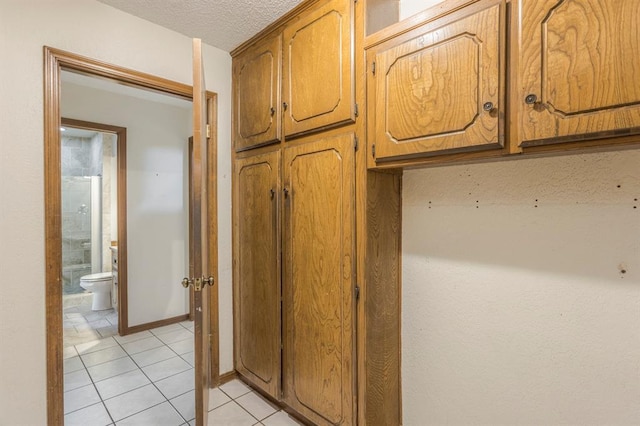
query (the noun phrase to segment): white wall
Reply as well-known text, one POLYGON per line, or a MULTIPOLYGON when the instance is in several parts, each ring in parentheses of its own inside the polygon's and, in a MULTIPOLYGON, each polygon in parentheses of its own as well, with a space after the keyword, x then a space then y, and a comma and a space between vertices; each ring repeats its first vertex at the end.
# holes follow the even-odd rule
POLYGON ((127 163, 128 309, 129 327, 183 315, 189 312, 189 295, 179 283, 189 273, 188 225, 188 139, 192 132, 191 106, 181 107, 100 90, 63 81, 62 92, 61 113, 64 117, 119 126, 127 128, 127 163))
POLYGON ((405 426, 443 424, 637 424, 640 418, 640 201, 640 150, 406 171, 404 176, 403 227, 402 370, 405 426))
MULTIPOLYGON (((43 130, 43 44, 181 82, 191 84, 191 42, 189 38, 126 14, 92 0, 0 0, 0 54, 2 58, 0 73, 0 239, 0 274, 2 281, 0 288, 0 419, 1 425, 46 425, 45 304, 43 130)), ((221 373, 232 370, 232 343, 230 235, 230 188, 230 153, 231 59, 227 53, 205 45, 204 51, 207 88, 219 94, 218 110, 220 238, 220 271, 221 373)))

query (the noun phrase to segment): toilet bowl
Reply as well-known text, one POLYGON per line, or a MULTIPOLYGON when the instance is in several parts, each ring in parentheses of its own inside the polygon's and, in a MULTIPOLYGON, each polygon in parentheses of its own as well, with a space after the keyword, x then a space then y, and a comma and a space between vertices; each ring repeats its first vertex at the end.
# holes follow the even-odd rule
POLYGON ((80 280, 80 286, 93 294, 92 299, 92 310, 94 311, 110 309, 112 307, 111 300, 112 274, 111 272, 103 272, 82 276, 80 280))

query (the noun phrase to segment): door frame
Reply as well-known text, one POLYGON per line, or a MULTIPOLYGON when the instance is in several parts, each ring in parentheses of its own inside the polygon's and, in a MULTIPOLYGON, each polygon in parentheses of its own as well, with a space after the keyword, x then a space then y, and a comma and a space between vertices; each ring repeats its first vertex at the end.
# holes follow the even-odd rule
MULTIPOLYGON (((62 286, 62 261, 61 204, 61 144, 60 140, 61 112, 61 74, 63 70, 115 81, 125 85, 159 92, 192 101, 192 87, 187 85, 50 47, 44 45, 44 144, 45 270, 46 352, 47 384, 47 421, 49 425, 61 425, 64 421, 62 286)), ((219 379, 219 364, 218 293, 216 284, 210 290, 210 324, 212 337, 210 341, 210 384, 217 384, 219 379)), ((208 116, 213 132, 210 141, 208 173, 217 172, 216 113, 217 93, 207 92, 208 116)), ((209 270, 217 283, 217 219, 209 225, 209 245, 216 248, 209 255, 209 270)), ((209 174, 209 220, 217 218, 217 176, 209 174)))
POLYGON ((117 214, 118 268, 118 291, 117 295, 118 301, 117 311, 118 315, 118 334, 123 335, 129 334, 128 327, 128 320, 127 275, 127 232, 126 207, 126 128, 117 126, 85 121, 62 117, 61 124, 64 127, 77 128, 116 135, 117 157, 117 185, 116 189, 117 199, 117 214))

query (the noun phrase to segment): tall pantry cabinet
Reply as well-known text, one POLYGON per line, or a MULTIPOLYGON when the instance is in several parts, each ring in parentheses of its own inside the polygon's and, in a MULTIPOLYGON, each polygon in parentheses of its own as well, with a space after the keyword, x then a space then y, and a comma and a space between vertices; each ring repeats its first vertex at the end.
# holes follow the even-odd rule
POLYGON ((363 118, 357 111, 364 103, 364 79, 355 72, 364 66, 363 44, 363 5, 353 0, 308 0, 233 52, 233 145, 234 336, 235 368, 245 381, 315 425, 400 424, 399 327, 399 261, 400 175, 392 172, 367 172, 363 118))

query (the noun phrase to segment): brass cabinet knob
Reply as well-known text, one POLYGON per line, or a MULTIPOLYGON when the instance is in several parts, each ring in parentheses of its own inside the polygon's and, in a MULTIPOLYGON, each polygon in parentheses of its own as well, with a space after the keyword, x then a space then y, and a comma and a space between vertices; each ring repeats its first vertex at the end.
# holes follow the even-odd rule
POLYGON ((530 94, 525 97, 525 103, 529 105, 532 105, 536 103, 538 99, 536 95, 534 94, 530 94))
POLYGON ((488 101, 490 102, 485 102, 483 105, 483 109, 488 112, 492 111, 494 109, 494 105, 493 102, 492 102, 488 101))

